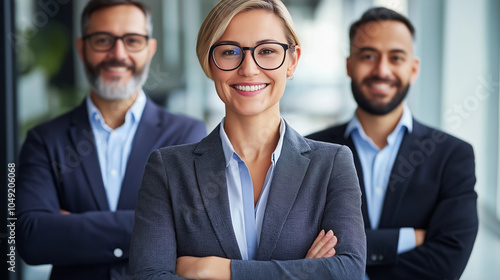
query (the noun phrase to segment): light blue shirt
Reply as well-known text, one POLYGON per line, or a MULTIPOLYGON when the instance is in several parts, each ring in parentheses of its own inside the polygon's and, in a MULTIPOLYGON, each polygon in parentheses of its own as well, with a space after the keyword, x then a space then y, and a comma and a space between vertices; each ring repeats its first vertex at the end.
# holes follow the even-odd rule
MULTIPOLYGON (((378 227, 383 206, 385 195, 389 181, 390 175, 406 130, 411 133, 413 128, 412 115, 406 104, 404 104, 404 110, 401 118, 393 132, 387 138, 387 144, 383 149, 379 149, 369 137, 365 133, 359 121, 355 115, 348 124, 344 136, 346 139, 351 135, 358 154, 362 169, 368 212, 372 229, 377 229, 378 227)), ((401 228, 399 236, 397 252, 400 254, 415 248, 415 237, 413 228, 401 228)))
POLYGON ((88 95, 86 102, 90 124, 94 135, 97 151, 103 183, 106 191, 109 207, 111 211, 116 211, 122 184, 128 159, 131 151, 133 139, 142 115, 146 102, 146 98, 145 94, 141 89, 135 102, 127 112, 125 116, 125 123, 116 129, 112 129, 105 123, 101 113, 94 104, 88 95))
MULTIPOLYGON (((253 185, 250 176, 240 176, 240 174, 245 173, 249 174, 248 168, 235 151, 226 134, 224 128, 224 118, 220 126, 220 136, 226 163, 226 170, 225 170, 228 192, 230 211, 233 227, 242 258, 244 260, 248 260, 247 240, 244 217, 242 185, 247 184, 253 185)), ((260 196, 254 210, 255 214, 255 221, 257 237, 257 244, 259 244, 262 227, 262 223, 268 199, 270 186, 274 173, 275 168, 281 153, 285 131, 285 125, 282 118, 279 129, 280 137, 277 145, 270 159, 270 164, 260 196)), ((252 197, 252 202, 254 201, 252 197)))

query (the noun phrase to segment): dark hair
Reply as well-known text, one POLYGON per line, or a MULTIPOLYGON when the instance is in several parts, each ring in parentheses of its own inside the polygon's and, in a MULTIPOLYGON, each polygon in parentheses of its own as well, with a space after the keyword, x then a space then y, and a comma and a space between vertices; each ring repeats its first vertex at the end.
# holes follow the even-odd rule
POLYGON ((408 18, 393 10, 382 7, 376 7, 368 10, 361 16, 361 18, 352 24, 349 31, 349 36, 351 45, 356 34, 359 30, 361 26, 367 23, 373 22, 388 21, 398 21, 406 25, 410 32, 414 41, 415 38, 415 30, 412 24, 408 18))
POLYGON ((97 10, 109 7, 121 5, 131 5, 135 6, 141 10, 145 14, 146 20, 146 30, 149 36, 152 36, 152 19, 151 12, 148 6, 141 2, 134 0, 90 0, 85 7, 82 13, 81 18, 81 32, 82 36, 85 35, 85 32, 89 25, 90 19, 91 14, 97 10))

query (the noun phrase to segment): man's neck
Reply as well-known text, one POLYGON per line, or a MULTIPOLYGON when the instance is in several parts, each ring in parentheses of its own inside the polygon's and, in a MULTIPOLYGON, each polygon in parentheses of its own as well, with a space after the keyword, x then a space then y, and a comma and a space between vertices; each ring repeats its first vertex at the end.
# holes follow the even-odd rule
POLYGON ((387 144, 387 137, 393 132, 400 120, 402 116, 404 110, 404 106, 402 103, 392 111, 387 114, 383 115, 374 115, 366 112, 358 107, 355 114, 359 121, 365 133, 380 149, 384 148, 387 144))
POLYGON ((121 126, 125 121, 125 117, 127 112, 132 106, 135 102, 137 98, 139 93, 138 91, 128 98, 121 100, 111 100, 103 99, 94 92, 92 90, 90 96, 92 101, 97 108, 100 112, 105 122, 111 129, 115 129, 121 126))

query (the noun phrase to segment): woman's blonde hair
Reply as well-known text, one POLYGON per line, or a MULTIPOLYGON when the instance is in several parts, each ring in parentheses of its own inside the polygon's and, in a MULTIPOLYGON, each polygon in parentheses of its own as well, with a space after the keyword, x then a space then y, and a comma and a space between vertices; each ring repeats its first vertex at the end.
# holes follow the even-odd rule
POLYGON ((198 34, 196 50, 199 62, 203 70, 208 78, 212 79, 212 74, 210 66, 210 48, 218 41, 225 31, 230 22, 238 13, 258 9, 272 12, 280 18, 284 26, 287 43, 295 46, 300 44, 297 34, 296 35, 294 24, 290 14, 281 0, 221 0, 210 12, 202 24, 198 34))

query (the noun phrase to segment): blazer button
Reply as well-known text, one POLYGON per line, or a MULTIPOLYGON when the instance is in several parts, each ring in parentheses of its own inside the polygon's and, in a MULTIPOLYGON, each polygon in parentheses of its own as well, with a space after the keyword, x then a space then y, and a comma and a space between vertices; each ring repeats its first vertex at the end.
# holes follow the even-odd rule
POLYGON ((119 248, 115 248, 117 249, 114 249, 113 253, 115 257, 119 258, 123 256, 123 251, 119 248))
POLYGON ((377 261, 378 259, 377 255, 376 254, 372 254, 371 256, 371 260, 373 261, 377 261))

